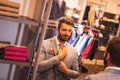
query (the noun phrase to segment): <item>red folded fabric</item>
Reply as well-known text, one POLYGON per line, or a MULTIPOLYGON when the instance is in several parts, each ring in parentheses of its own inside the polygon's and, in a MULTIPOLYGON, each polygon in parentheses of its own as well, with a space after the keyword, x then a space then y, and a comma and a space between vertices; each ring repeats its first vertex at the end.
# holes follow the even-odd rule
POLYGON ((17 61, 21 61, 25 62, 26 61, 26 57, 22 57, 14 56, 10 56, 4 55, 4 59, 13 60, 17 61))
POLYGON ((13 56, 18 56, 19 58, 19 56, 23 57, 27 57, 27 53, 21 52, 10 51, 6 51, 5 50, 4 55, 13 56))
POLYGON ((14 51, 21 52, 25 52, 26 54, 27 49, 25 47, 21 47, 11 46, 8 46, 4 47, 4 50, 7 51, 14 51))

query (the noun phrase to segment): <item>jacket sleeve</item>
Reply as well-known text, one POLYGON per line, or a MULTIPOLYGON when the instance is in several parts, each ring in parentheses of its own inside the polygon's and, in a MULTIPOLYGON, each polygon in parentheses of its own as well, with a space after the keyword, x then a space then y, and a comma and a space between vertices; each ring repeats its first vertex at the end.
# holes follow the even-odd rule
POLYGON ((74 79, 79 77, 80 73, 79 72, 79 65, 77 52, 76 50, 76 55, 75 53, 74 58, 71 69, 69 69, 68 75, 69 77, 74 79))

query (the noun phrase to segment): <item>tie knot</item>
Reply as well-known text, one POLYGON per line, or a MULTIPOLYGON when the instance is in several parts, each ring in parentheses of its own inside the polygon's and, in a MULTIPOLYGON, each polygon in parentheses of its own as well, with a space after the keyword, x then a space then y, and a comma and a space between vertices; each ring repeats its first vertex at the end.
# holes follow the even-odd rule
POLYGON ((65 45, 60 43, 59 46, 61 48, 65 47, 63 46, 65 45))

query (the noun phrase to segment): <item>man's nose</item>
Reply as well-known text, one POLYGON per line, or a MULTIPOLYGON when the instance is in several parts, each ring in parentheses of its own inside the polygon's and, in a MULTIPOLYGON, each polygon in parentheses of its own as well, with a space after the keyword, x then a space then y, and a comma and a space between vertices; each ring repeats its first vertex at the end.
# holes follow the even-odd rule
POLYGON ((66 35, 70 35, 70 32, 68 31, 66 31, 66 35))

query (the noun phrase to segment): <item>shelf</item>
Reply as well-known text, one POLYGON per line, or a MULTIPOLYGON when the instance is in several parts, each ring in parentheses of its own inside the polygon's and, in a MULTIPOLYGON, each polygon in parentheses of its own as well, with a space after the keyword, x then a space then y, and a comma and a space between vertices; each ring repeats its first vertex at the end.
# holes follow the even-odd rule
POLYGON ((119 20, 109 19, 103 19, 105 18, 99 20, 102 21, 110 23, 119 24, 119 20))
POLYGON ((103 29, 99 28, 95 28, 101 31, 106 31, 110 32, 114 30, 103 29))
POLYGON ((0 59, 0 63, 7 64, 17 65, 24 66, 30 66, 30 62, 24 62, 16 61, 8 60, 0 59))
POLYGON ((21 16, 19 17, 12 17, 0 15, 0 19, 2 20, 11 21, 15 22, 22 23, 35 26, 39 26, 39 22, 36 21, 26 17, 21 16))
POLYGON ((100 25, 101 24, 108 27, 114 27, 119 25, 119 23, 116 23, 104 21, 100 21, 100 25))

